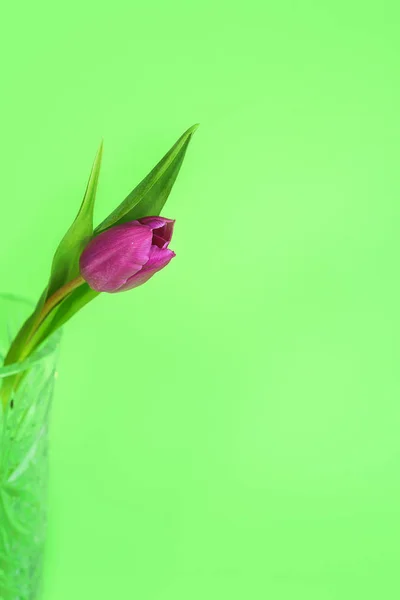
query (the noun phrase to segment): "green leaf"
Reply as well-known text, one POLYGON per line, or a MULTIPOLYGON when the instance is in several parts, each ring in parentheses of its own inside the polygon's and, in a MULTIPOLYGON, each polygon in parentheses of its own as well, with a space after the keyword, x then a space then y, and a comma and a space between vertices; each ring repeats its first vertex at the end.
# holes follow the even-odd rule
POLYGON ((73 223, 65 235, 57 249, 53 260, 51 274, 47 294, 47 298, 69 281, 79 275, 79 258, 84 248, 93 236, 93 216, 94 206, 103 150, 103 144, 101 143, 94 162, 85 193, 80 209, 73 223))
POLYGON ((101 143, 95 159, 81 206, 77 216, 61 242, 54 256, 49 283, 41 296, 33 313, 26 321, 13 341, 5 359, 5 364, 10 364, 19 359, 21 352, 30 336, 32 328, 46 301, 52 294, 69 281, 75 278, 79 273, 79 258, 82 251, 93 235, 93 210, 101 162, 103 145, 101 143))
POLYGON ((160 214, 173 186, 178 174, 184 158, 188 145, 193 134, 199 126, 196 124, 187 130, 154 168, 134 189, 127 197, 95 230, 95 235, 115 225, 120 224, 143 217, 160 214))
POLYGON ((14 339, 6 356, 4 362, 5 365, 11 364, 16 361, 18 361, 20 353, 28 338, 31 331, 32 326, 37 316, 40 312, 45 302, 46 297, 47 293, 47 287, 42 294, 36 306, 34 311, 30 317, 25 321, 23 325, 14 339))

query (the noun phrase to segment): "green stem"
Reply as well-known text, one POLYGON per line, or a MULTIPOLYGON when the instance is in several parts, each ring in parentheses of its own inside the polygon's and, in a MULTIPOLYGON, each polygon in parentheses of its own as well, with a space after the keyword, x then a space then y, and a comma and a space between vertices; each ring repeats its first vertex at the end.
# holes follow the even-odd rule
MULTIPOLYGON (((86 281, 80 276, 79 276, 63 286, 47 299, 41 310, 36 317, 30 327, 29 334, 21 351, 15 353, 12 357, 12 362, 20 362, 27 358, 36 347, 35 334, 51 311, 69 294, 81 285, 86 281)), ((26 372, 26 371, 9 377, 4 381, 0 391, 0 397, 3 408, 5 410, 13 392, 18 386, 26 372)))
POLYGON ((69 282, 60 288, 51 296, 46 301, 40 312, 37 316, 33 324, 25 345, 17 361, 23 360, 29 356, 30 352, 34 349, 30 343, 34 335, 42 323, 55 306, 61 302, 66 296, 81 285, 86 282, 80 274, 79 276, 69 282))

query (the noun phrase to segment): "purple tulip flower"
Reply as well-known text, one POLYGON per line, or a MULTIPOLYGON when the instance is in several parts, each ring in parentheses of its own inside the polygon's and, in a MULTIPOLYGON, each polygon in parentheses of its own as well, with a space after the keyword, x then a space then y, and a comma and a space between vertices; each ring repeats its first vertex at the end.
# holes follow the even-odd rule
POLYGON ((129 290, 146 282, 158 271, 165 267, 176 254, 168 248, 173 233, 174 221, 160 217, 146 217, 113 227, 101 233, 91 241, 82 253, 80 259, 80 268, 81 274, 91 288, 97 291, 113 293, 129 290))

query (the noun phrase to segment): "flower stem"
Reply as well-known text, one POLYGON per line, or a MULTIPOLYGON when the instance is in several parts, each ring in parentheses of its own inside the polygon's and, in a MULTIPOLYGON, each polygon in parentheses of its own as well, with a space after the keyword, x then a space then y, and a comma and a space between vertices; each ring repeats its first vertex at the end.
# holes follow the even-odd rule
MULTIPOLYGON (((13 353, 10 363, 20 362, 27 358, 36 347, 35 335, 38 331, 41 325, 52 310, 56 306, 70 293, 86 281, 79 275, 78 277, 70 281, 59 289, 51 296, 47 299, 41 310, 36 317, 31 325, 29 334, 21 350, 13 353)), ((23 372, 6 378, 0 390, 0 410, 2 405, 4 411, 10 400, 12 394, 18 387, 26 373, 24 370, 23 372)))
POLYGON ((31 340, 41 324, 56 305, 60 303, 67 295, 86 282, 80 274, 79 276, 70 281, 60 288, 51 296, 47 299, 40 312, 37 316, 33 324, 25 345, 21 353, 19 360, 25 359, 33 349, 30 344, 31 340))

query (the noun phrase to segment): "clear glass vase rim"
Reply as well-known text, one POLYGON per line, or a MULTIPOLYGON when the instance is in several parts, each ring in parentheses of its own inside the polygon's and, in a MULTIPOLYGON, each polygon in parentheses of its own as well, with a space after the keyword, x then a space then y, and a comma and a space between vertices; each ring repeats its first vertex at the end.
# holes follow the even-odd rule
MULTIPOLYGON (((22 372, 41 362, 56 351, 58 346, 61 334, 59 331, 54 334, 29 357, 23 361, 4 366, 0 366, 0 379, 22 372)), ((2 299, 27 305, 33 310, 35 306, 33 302, 26 298, 21 296, 8 293, 0 293, 0 300, 2 299)))

